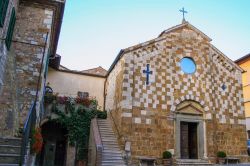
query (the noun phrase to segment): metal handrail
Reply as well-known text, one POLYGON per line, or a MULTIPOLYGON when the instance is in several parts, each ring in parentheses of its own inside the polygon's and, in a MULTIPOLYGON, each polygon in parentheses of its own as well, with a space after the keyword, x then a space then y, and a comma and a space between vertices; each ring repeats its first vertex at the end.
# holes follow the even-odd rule
POLYGON ((30 136, 31 134, 31 129, 35 126, 36 118, 36 102, 32 102, 32 106, 30 108, 28 116, 25 122, 24 128, 23 130, 22 145, 21 143, 20 159, 19 166, 22 166, 24 163, 28 145, 30 136))
POLYGON ((112 111, 110 111, 111 118, 113 122, 117 133, 119 138, 121 138, 121 136, 118 129, 117 125, 112 115, 112 111))

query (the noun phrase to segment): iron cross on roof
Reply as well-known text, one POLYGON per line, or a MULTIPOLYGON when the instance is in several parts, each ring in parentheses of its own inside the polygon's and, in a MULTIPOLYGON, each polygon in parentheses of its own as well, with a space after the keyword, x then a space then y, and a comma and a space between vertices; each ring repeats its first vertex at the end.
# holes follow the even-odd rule
POLYGON ((189 13, 186 11, 185 11, 184 7, 180 10, 178 11, 182 12, 183 16, 183 23, 185 20, 185 13, 189 13))

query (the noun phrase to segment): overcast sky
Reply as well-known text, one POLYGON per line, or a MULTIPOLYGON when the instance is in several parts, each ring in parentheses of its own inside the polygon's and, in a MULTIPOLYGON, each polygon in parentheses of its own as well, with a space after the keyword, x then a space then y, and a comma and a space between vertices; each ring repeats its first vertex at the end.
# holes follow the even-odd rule
POLYGON ((179 11, 183 6, 187 11, 186 20, 211 38, 214 45, 227 56, 233 60, 235 60, 249 53, 250 53, 250 0, 160 0, 67 0, 65 10, 59 42, 57 53, 62 56, 61 64, 73 70, 81 70, 101 66, 108 69, 114 60, 120 50, 151 39, 155 38, 164 30, 181 23, 182 19, 182 15, 179 11))

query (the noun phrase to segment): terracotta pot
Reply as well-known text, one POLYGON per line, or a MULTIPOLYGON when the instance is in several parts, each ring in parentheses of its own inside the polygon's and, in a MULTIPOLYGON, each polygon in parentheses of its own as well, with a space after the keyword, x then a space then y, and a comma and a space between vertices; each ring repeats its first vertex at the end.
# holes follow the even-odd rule
POLYGON ((218 161, 218 163, 221 164, 225 164, 225 158, 220 158, 219 156, 218 161))
POLYGON ((163 166, 171 166, 172 164, 172 159, 171 158, 169 159, 163 159, 163 166))
POLYGON ((78 160, 77 166, 86 166, 86 161, 80 160, 79 162, 78 160))

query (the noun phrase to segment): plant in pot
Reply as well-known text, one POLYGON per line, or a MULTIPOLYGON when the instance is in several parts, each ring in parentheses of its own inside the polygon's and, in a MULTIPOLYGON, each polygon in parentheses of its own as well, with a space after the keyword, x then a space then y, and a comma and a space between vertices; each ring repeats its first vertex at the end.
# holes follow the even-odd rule
POLYGON ((163 154, 163 166, 171 166, 172 162, 172 153, 168 151, 164 151, 163 154))
POLYGON ((225 163, 226 153, 223 151, 218 151, 217 153, 218 163, 220 164, 224 164, 225 163))

